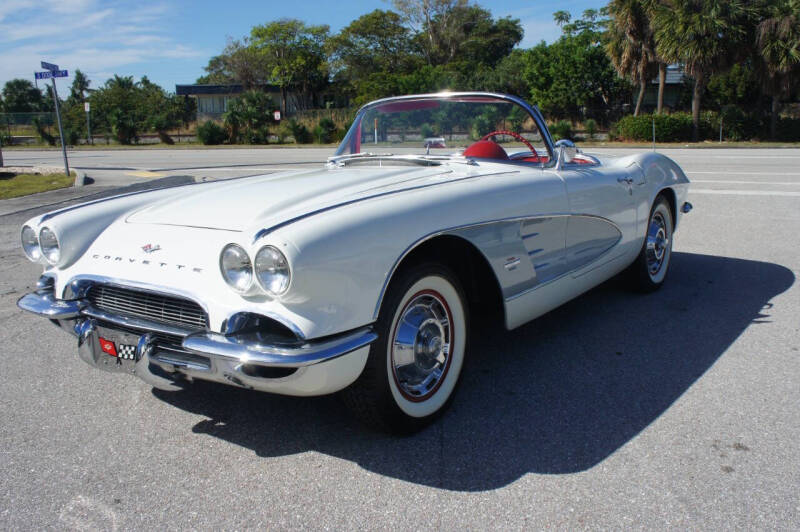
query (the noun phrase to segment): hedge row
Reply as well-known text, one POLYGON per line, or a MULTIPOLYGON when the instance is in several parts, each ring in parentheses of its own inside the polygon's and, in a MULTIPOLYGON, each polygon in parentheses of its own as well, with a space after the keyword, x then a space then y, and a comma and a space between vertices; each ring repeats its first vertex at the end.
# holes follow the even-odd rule
MULTIPOLYGON (((653 137, 653 122, 655 121, 656 142, 674 142, 691 141, 693 134, 692 116, 688 113, 667 114, 655 115, 625 116, 611 127, 611 136, 618 139, 636 141, 651 141, 653 137)), ((751 115, 737 108, 730 108, 722 112, 708 111, 701 114, 700 121, 700 139, 719 140, 720 119, 722 123, 723 139, 735 141, 750 140, 764 140, 769 138, 769 118, 751 115)), ((778 141, 800 141, 800 119, 788 118, 780 118, 777 125, 776 136, 778 141)))
POLYGON ((324 144, 341 141, 347 130, 337 128, 335 123, 330 118, 324 117, 310 130, 303 124, 293 119, 286 120, 280 127, 274 128, 265 127, 255 132, 250 132, 250 136, 245 138, 240 134, 234 138, 229 128, 212 121, 203 122, 197 129, 197 138, 203 145, 214 145, 226 143, 235 144, 268 144, 271 137, 276 137, 278 143, 284 143, 290 137, 296 144, 306 144, 314 142, 324 144))

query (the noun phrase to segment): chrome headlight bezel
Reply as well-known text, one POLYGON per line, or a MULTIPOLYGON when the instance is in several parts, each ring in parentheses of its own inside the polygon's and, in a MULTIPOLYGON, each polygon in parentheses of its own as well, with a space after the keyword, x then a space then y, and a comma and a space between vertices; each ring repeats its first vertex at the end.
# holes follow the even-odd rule
POLYGON ((20 237, 22 248, 26 256, 30 261, 38 263, 42 260, 42 251, 39 242, 39 237, 35 229, 28 225, 24 225, 21 230, 20 237), (28 237, 26 240, 26 232, 28 237))
POLYGON ((58 236, 51 228, 45 226, 39 229, 38 239, 41 255, 50 265, 55 265, 61 260, 61 251, 58 236))
POLYGON ((256 281, 263 291, 273 296, 280 296, 286 293, 289 289, 292 280, 291 269, 287 257, 277 247, 270 245, 265 245, 260 248, 256 254, 253 263, 253 267, 256 281))
POLYGON ((220 254, 219 263, 222 276, 228 286, 237 293, 243 294, 248 292, 253 285, 254 277, 253 263, 247 251, 240 244, 231 243, 224 246, 220 254), (229 252, 238 254, 239 265, 241 274, 246 276, 244 282, 239 282, 228 272, 234 268, 228 268, 234 264, 228 263, 226 267, 226 261, 237 260, 229 252))

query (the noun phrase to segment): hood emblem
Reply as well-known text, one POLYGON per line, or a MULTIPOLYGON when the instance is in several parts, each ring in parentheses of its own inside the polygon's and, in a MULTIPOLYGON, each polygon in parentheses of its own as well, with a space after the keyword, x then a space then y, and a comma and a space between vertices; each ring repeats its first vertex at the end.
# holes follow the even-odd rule
POLYGON ((156 244, 157 245, 147 244, 141 247, 141 249, 146 253, 152 253, 161 249, 160 245, 156 244))

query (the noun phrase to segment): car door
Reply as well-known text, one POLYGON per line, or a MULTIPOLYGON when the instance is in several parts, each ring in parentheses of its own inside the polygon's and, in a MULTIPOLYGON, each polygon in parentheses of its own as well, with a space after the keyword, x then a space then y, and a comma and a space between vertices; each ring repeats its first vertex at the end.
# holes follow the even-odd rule
POLYGON ((633 190, 644 177, 638 168, 612 171, 599 165, 567 164, 557 172, 565 183, 569 205, 569 214, 566 230, 565 257, 567 270, 579 275, 584 267, 595 262, 600 264, 636 253, 636 230, 637 218, 633 190))

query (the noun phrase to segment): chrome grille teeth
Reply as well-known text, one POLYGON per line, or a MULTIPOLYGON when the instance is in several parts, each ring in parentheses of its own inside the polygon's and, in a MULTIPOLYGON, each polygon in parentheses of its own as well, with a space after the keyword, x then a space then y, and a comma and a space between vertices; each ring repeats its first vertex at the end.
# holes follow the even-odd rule
POLYGON ((208 321, 206 313, 197 303, 183 298, 107 285, 95 285, 89 290, 87 297, 93 306, 105 311, 129 316, 143 318, 164 323, 198 329, 207 328, 208 321))

